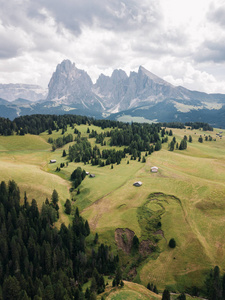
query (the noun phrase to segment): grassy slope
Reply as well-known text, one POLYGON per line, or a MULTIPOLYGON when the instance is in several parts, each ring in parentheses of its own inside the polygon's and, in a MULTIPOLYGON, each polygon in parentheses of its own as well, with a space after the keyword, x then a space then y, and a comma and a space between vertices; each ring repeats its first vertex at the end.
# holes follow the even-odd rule
MULTIPOLYGON (((154 293, 150 291, 146 288, 141 285, 134 283, 126 281, 124 281, 124 287, 122 288, 118 288, 106 287, 106 290, 104 294, 106 296, 106 300, 133 300, 148 300, 146 299, 156 300, 161 299, 161 296, 154 293)), ((100 295, 99 297, 99 298, 103 295, 100 295)))
MULTIPOLYGON (((126 281, 122 281, 124 282, 124 286, 122 289, 121 287, 113 288, 110 281, 109 284, 106 288, 105 292, 97 296, 97 299, 101 299, 102 296, 104 296, 106 300, 146 300, 148 299, 153 300, 157 300, 162 299, 162 294, 156 294, 149 290, 145 287, 142 285, 131 282, 126 281)), ((194 298, 189 295, 186 295, 186 299, 189 300, 195 299, 199 299, 201 298, 194 297, 194 298)), ((172 294, 171 292, 171 298, 172 300, 177 299, 178 294, 172 294)))
MULTIPOLYGON (((57 190, 62 200, 70 197, 69 192, 70 184, 68 180, 73 170, 78 166, 97 175, 93 179, 86 177, 80 186, 81 192, 80 196, 75 195, 76 204, 83 210, 82 215, 88 219, 91 229, 99 232, 101 241, 109 243, 115 248, 114 233, 116 228, 128 228, 134 231, 141 240, 141 229, 138 222, 137 213, 137 208, 145 203, 150 193, 160 192, 178 197, 181 203, 172 200, 162 202, 165 212, 162 218, 162 227, 165 238, 160 241, 160 254, 156 260, 149 259, 139 271, 139 276, 142 283, 152 282, 156 284, 159 289, 164 289, 165 285, 169 285, 175 288, 181 288, 187 285, 197 285, 201 284, 199 277, 205 270, 215 265, 225 268, 224 252, 225 248, 223 237, 225 233, 224 223, 225 165, 225 141, 220 139, 215 142, 198 143, 197 140, 201 131, 196 131, 173 130, 178 141, 186 134, 191 134, 193 138, 193 143, 188 145, 188 150, 169 152, 166 144, 162 150, 149 156, 146 164, 131 160, 129 165, 124 159, 121 165, 114 165, 114 170, 107 166, 103 168, 87 165, 71 163, 59 173, 54 172, 61 162, 66 162, 66 158, 61 158, 63 149, 68 149, 69 145, 65 145, 62 149, 58 149, 53 153, 50 145, 46 143, 49 136, 45 133, 39 136, 27 136, 0 137, 0 144, 1 180, 13 179, 19 184, 22 193, 26 190, 29 199, 35 198, 41 204, 46 197, 50 198, 53 188, 57 190), (176 239, 177 246, 174 250, 168 249, 167 242, 172 236, 176 239), (157 174, 150 173, 149 168, 155 164, 160 168, 157 174), (141 180, 144 184, 139 188, 132 187, 133 181, 141 180), (49 159, 57 159, 57 164, 49 164, 49 159)), ((76 126, 86 136, 87 126, 76 126)), ((68 218, 62 213, 60 221, 68 222, 68 218)), ((152 210, 157 209, 157 202, 152 204, 152 210)), ((53 138, 60 136, 60 132, 54 132, 53 138)), ((100 128, 90 126, 101 133, 100 128)), ((73 133, 72 129, 68 129, 68 133, 73 133)), ((215 136, 216 132, 208 134, 215 136)), ((93 144, 94 139, 90 139, 93 144)))
MULTIPOLYGON (((124 162, 112 170, 107 184, 111 186, 114 174, 119 173, 124 183, 107 195, 83 210, 83 216, 88 218, 91 227, 100 233, 104 242, 111 240, 112 244, 114 237, 114 230, 119 227, 132 229, 140 239, 141 232, 137 217, 137 208, 144 203, 150 193, 159 192, 176 196, 181 200, 181 204, 174 201, 163 204, 166 211, 162 218, 162 227, 165 237, 160 243, 161 255, 155 260, 150 259, 139 272, 140 278, 143 283, 152 282, 162 289, 167 285, 175 288, 202 284, 198 277, 212 266, 219 265, 224 269, 224 238, 225 230, 223 225, 225 205, 224 201, 225 185, 225 162, 224 139, 213 142, 198 143, 197 139, 202 132, 197 130, 193 132, 181 130, 174 130, 177 140, 190 132, 193 138, 193 143, 188 145, 188 150, 169 152, 166 147, 150 156, 144 165, 131 160, 129 166, 124 162), (178 246, 173 250, 169 249, 166 242, 174 236, 178 246), (160 170, 156 175, 149 172, 151 165, 157 165, 160 170), (131 185, 135 180, 141 180, 143 184, 142 188, 136 188, 131 185), (129 170, 128 175, 125 170, 129 170)), ((104 168, 101 180, 105 190, 105 176, 110 172, 104 168)), ((86 188, 86 181, 82 186, 86 188)))
MULTIPOLYGON (((53 189, 56 189, 61 200, 69 197, 69 190, 70 184, 65 180, 55 175, 49 173, 44 170, 48 164, 52 154, 50 150, 51 146, 47 143, 39 136, 25 135, 27 136, 18 136, 0 137, 0 155, 1 171, 0 180, 8 181, 13 179, 18 183, 22 198, 25 191, 27 192, 27 196, 29 200, 35 198, 40 208, 47 196, 50 200, 53 189)), ((68 219, 63 213, 60 217, 60 222, 64 222, 68 224, 68 219)), ((62 204, 60 200, 59 204, 62 213, 62 204)))

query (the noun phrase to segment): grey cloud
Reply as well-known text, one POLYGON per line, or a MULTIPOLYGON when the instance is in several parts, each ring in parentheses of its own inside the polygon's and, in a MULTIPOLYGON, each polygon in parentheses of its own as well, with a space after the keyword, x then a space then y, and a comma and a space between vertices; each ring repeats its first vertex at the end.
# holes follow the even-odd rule
POLYGON ((26 42, 20 34, 21 33, 15 32, 11 29, 6 28, 2 26, 1 25, 0 32, 0 42, 1 40, 0 49, 0 59, 6 59, 18 56, 22 53, 22 50, 23 48, 28 46, 26 42))
POLYGON ((187 46, 188 44, 189 36, 185 34, 183 30, 179 28, 175 28, 177 29, 169 30, 164 32, 163 30, 158 30, 153 33, 150 31, 144 35, 133 40, 132 45, 132 50, 137 52, 151 55, 151 57, 159 57, 163 55, 187 56, 189 56, 189 51, 187 46))
POLYGON ((77 0, 64 2, 60 0, 47 0, 49 1, 41 0, 37 1, 35 0, 31 0, 31 4, 29 8, 29 16, 37 18, 44 18, 40 13, 40 9, 43 8, 47 9, 52 16, 53 16, 57 23, 62 24, 68 29, 79 35, 82 30, 82 26, 91 26, 96 24, 102 28, 115 31, 128 31, 136 29, 146 25, 157 24, 161 18, 156 0, 148 0, 146 4, 145 1, 126 0, 122 1, 118 0, 113 0, 102 2, 102 0, 82 0, 84 1, 77 0))
POLYGON ((207 15, 208 20, 212 22, 216 23, 223 27, 225 26, 225 6, 221 6, 216 8, 212 6, 211 7, 211 8, 207 15))
POLYGON ((224 62, 225 62, 225 48, 224 39, 219 40, 221 41, 205 41, 199 48, 195 56, 195 61, 200 62, 204 62, 209 61, 217 63, 224 62))

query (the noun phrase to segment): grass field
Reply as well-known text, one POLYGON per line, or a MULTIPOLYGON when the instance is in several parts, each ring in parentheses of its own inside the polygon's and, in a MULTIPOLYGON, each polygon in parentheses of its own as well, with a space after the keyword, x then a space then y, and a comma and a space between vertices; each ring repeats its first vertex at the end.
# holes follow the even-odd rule
MULTIPOLYGON (((189 286, 202 286, 205 272, 216 265, 225 270, 225 244, 224 240, 225 230, 225 141, 224 137, 215 141, 199 143, 198 139, 200 135, 210 135, 216 138, 216 134, 219 130, 212 132, 205 132, 198 130, 172 129, 178 142, 186 135, 192 134, 193 142, 188 144, 187 150, 182 151, 176 150, 172 152, 168 151, 168 144, 163 144, 163 149, 148 156, 145 164, 131 160, 127 163, 128 157, 119 165, 110 166, 100 167, 69 162, 68 167, 63 167, 59 173, 55 171, 61 162, 68 162, 62 155, 63 149, 68 150, 70 143, 54 152, 51 151, 51 145, 47 143, 49 136, 46 132, 38 136, 21 136, 0 137, 0 154, 1 172, 0 179, 7 181, 12 178, 18 183, 22 196, 25 190, 29 200, 35 197, 40 207, 46 197, 50 198, 54 188, 58 191, 60 198, 60 222, 69 223, 69 217, 63 213, 63 205, 67 198, 75 200, 73 207, 78 206, 81 211, 83 217, 88 219, 92 232, 98 232, 100 242, 111 244, 112 249, 116 249, 114 234, 117 228, 128 228, 134 231, 140 240, 144 239, 143 229, 140 224, 138 209, 145 205, 154 213, 163 208, 161 220, 164 237, 159 240, 159 253, 155 256, 149 256, 138 270, 136 281, 145 285, 149 282, 156 284, 158 289, 162 290, 167 286, 175 290, 182 290, 189 286), (81 194, 77 195, 75 191, 71 196, 69 190, 72 184, 69 180, 71 174, 78 166, 96 175, 95 179, 86 177, 80 187, 81 194), (168 242, 172 237, 176 240, 177 245, 175 249, 169 249, 168 242), (159 166, 159 172, 154 174, 149 172, 152 165, 159 166), (134 187, 133 183, 138 180, 143 182, 142 187, 134 187), (146 202, 154 192, 156 196, 147 205, 146 202), (57 159, 56 164, 49 164, 50 159, 57 159)), ((138 295, 131 291, 126 296, 120 295, 115 291, 108 299, 132 299, 131 293, 138 295)), ((81 125, 76 128, 86 137, 88 125, 81 125)), ((58 138, 62 132, 53 132, 52 138, 58 138)), ((94 129, 101 133, 102 129, 90 125, 90 130, 94 129)), ((68 133, 73 133, 72 129, 68 127, 68 133)), ((94 139, 90 139, 91 143, 94 144, 94 139)))
MULTIPOLYGON (((115 288, 111 286, 111 281, 107 287, 106 288, 105 292, 97 296, 97 299, 101 299, 102 296, 106 297, 103 299, 108 300, 146 300, 148 299, 153 300, 157 300, 162 299, 162 294, 156 294, 149 290, 145 287, 142 285, 126 281, 124 281, 124 286, 123 288, 119 287, 115 288)), ((173 300, 177 299, 177 298, 179 294, 171 293, 170 298, 173 300)), ((187 300, 191 300, 195 299, 196 300, 201 299, 196 297, 191 297, 191 296, 187 294, 186 297, 187 300)))

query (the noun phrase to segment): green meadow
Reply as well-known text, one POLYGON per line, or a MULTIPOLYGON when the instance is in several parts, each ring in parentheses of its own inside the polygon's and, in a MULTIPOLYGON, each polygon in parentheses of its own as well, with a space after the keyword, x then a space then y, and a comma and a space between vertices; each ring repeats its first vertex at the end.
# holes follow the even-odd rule
MULTIPOLYGON (((225 228, 224 224, 225 218, 225 137, 216 139, 217 128, 212 132, 205 132, 198 130, 172 129, 178 142, 186 135, 191 135, 193 139, 192 143, 188 143, 187 149, 182 151, 176 150, 172 152, 168 151, 168 144, 163 144, 163 149, 147 157, 146 163, 130 160, 129 155, 118 165, 101 167, 80 163, 68 162, 66 157, 62 157, 63 150, 67 151, 72 142, 53 152, 47 141, 50 136, 54 139, 61 136, 61 130, 50 135, 46 132, 36 136, 31 135, 19 136, 0 137, 0 156, 1 172, 0 179, 7 181, 13 178, 18 184, 22 195, 26 191, 29 200, 36 199, 40 208, 46 198, 50 198, 54 188, 58 191, 60 199, 60 217, 58 225, 62 222, 69 223, 70 219, 64 212, 64 203, 68 197, 72 201, 73 209, 78 206, 83 217, 87 219, 93 233, 98 232, 100 241, 111 245, 112 249, 116 252, 115 233, 116 228, 128 228, 136 233, 140 241, 145 240, 147 235, 140 220, 140 208, 146 207, 153 213, 160 212, 163 235, 159 240, 158 245, 159 250, 156 255, 149 255, 146 259, 137 269, 136 282, 146 285, 150 282, 156 285, 161 292, 166 286, 172 289, 181 291, 190 286, 201 286, 207 271, 216 265, 225 270, 225 228), (78 166, 95 175, 95 178, 86 177, 79 187, 81 192, 78 196, 76 190, 70 193, 71 184, 70 175, 78 166), (210 135, 217 141, 205 141, 199 144, 198 139, 200 135, 210 135), (177 247, 173 249, 168 247, 168 243, 171 238, 175 239, 177 247), (56 168, 67 161, 69 165, 56 172, 56 168), (150 173, 151 166, 158 166, 158 173, 150 173), (139 180, 144 184, 140 187, 134 187, 133 183, 139 180), (56 159, 56 163, 50 165, 50 159, 56 159)), ((138 292, 133 290, 129 287, 128 291, 122 288, 124 295, 115 290, 108 295, 107 299, 139 299, 138 292)), ((76 126, 82 135, 87 137, 87 125, 76 126)), ((88 127, 100 133, 104 130, 93 125, 88 127)), ((106 146, 97 145, 101 149, 109 148, 109 137, 106 146)), ((73 129, 69 128, 66 133, 73 133, 73 129)), ((89 139, 91 143, 95 145, 95 139, 89 139)), ((143 294, 141 299, 150 299, 143 294)), ((125 287, 130 285, 126 283, 125 287)))

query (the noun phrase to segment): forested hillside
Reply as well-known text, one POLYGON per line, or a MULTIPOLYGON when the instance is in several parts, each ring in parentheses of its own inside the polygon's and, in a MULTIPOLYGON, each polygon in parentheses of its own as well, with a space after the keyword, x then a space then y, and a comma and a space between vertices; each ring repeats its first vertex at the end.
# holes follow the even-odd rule
MULTIPOLYGON (((128 123, 106 120, 97 120, 87 117, 71 115, 60 116, 48 115, 35 115, 16 118, 13 122, 7 119, 0 119, 0 158, 3 181, 0 186, 0 214, 1 219, 0 252, 1 270, 0 274, 1 294, 4 299, 91 299, 104 297, 108 299, 116 293, 129 295, 129 289, 134 287, 126 282, 124 287, 121 279, 137 282, 148 287, 152 290, 162 292, 165 288, 169 291, 184 292, 194 295, 200 295, 213 300, 213 295, 217 294, 220 300, 224 292, 223 282, 225 277, 217 271, 224 269, 222 233, 225 231, 222 225, 224 185, 224 148, 223 131, 201 122, 189 123, 158 123, 150 124, 128 123), (150 171, 154 165, 158 169, 156 173, 150 171), (119 283, 119 288, 111 286, 119 283), (135 186, 136 181, 140 183, 139 187, 135 186)), ((154 298, 159 296, 148 294, 154 298)))
POLYGON ((72 221, 68 229, 63 223, 59 230, 53 225, 57 218, 56 210, 58 199, 57 191, 53 192, 51 201, 45 200, 39 212, 35 199, 29 202, 26 196, 21 200, 19 188, 14 181, 10 181, 7 186, 3 180, 0 185, 0 299, 24 299, 84 299, 85 290, 82 293, 81 286, 93 276, 94 283, 89 294, 104 292, 105 284, 102 274, 113 274, 118 264, 118 257, 113 255, 110 251, 109 247, 104 245, 95 245, 94 242, 87 247, 86 242, 86 238, 90 233, 90 229, 87 221, 83 220, 77 208, 72 221))

